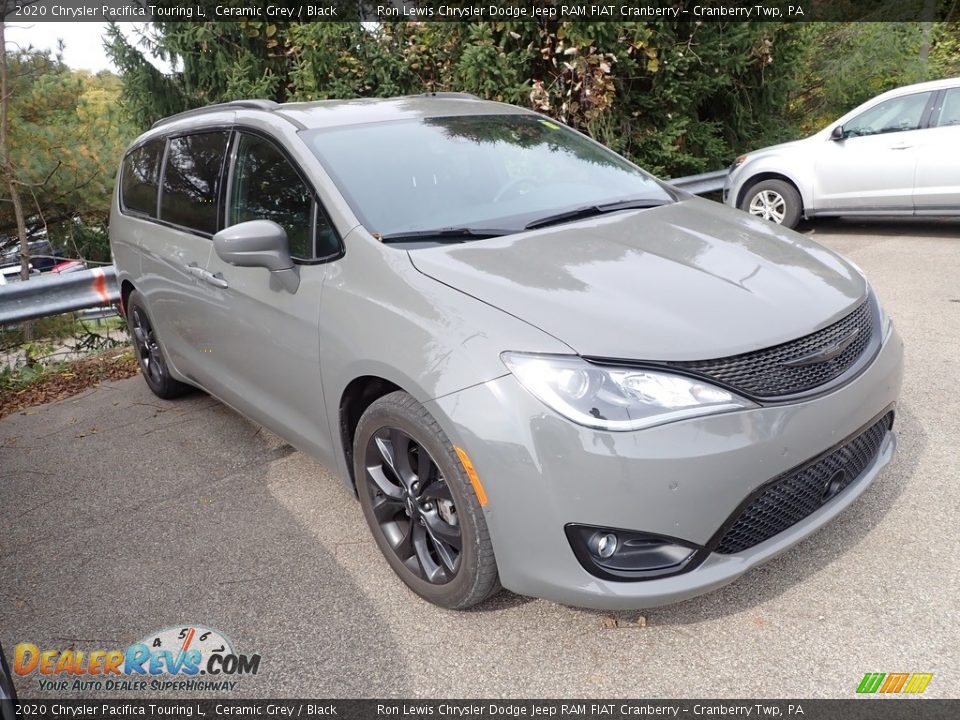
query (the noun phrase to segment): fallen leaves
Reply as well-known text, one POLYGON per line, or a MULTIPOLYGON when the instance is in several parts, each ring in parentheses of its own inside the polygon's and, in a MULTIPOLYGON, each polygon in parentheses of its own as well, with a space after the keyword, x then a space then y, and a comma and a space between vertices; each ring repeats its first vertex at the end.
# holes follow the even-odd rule
MULTIPOLYGON (((138 374, 139 366, 132 352, 127 348, 113 348, 107 352, 69 364, 59 370, 53 369, 40 375, 36 381, 25 387, 16 390, 0 389, 0 417, 40 405, 66 398, 106 381, 124 379, 138 374)), ((37 410, 28 410, 23 414, 35 414, 37 410)))
POLYGON ((645 616, 641 615, 635 620, 631 620, 612 617, 602 618, 601 623, 602 629, 636 629, 646 627, 647 621, 645 616))

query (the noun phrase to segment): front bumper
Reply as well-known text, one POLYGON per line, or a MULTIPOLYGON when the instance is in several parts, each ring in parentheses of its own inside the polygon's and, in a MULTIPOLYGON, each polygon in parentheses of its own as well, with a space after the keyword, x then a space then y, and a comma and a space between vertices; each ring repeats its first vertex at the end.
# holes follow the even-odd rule
POLYGON ((861 495, 894 454, 896 442, 892 431, 886 433, 875 456, 858 478, 812 514, 764 542, 734 554, 709 553, 691 570, 667 577, 632 581, 605 580, 590 574, 577 559, 563 529, 569 523, 626 529, 672 537, 705 548, 748 496, 775 477, 810 460, 861 430, 896 402, 902 381, 903 345, 892 325, 875 360, 857 379, 827 395, 799 402, 698 418, 634 432, 614 433, 582 428, 558 416, 526 392, 510 375, 431 401, 428 406, 455 444, 467 450, 490 499, 485 511, 503 586, 515 592, 578 606, 608 609, 641 608, 676 602, 722 586, 788 548, 830 521, 861 495))

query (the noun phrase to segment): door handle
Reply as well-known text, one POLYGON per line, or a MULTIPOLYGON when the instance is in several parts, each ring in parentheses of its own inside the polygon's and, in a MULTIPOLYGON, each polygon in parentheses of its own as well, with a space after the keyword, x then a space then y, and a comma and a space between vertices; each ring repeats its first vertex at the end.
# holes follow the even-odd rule
POLYGON ((912 147, 912 145, 900 144, 902 145, 898 145, 892 146, 888 149, 895 150, 903 150, 908 149, 912 147))
POLYGON ((209 284, 215 287, 223 289, 229 287, 229 284, 221 275, 212 273, 206 270, 202 270, 202 279, 209 284))
POLYGON ((192 262, 185 267, 186 271, 193 276, 198 278, 202 278, 204 271, 196 262, 192 262))

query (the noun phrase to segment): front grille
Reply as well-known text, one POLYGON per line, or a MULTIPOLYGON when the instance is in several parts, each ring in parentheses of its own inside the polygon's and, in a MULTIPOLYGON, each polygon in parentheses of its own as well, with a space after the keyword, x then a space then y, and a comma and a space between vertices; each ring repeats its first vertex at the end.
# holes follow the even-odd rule
POLYGON ((715 380, 751 397, 770 398, 803 392, 823 385, 837 378, 850 369, 867 349, 876 329, 872 301, 868 298, 856 310, 828 327, 799 339, 761 350, 714 360, 668 363, 672 366, 715 380), (851 343, 841 353, 826 361, 792 367, 784 364, 805 357, 843 341, 855 330, 859 330, 851 343))
POLYGON ((758 495, 741 511, 723 535, 714 552, 722 554, 737 553, 763 542, 792 526, 822 506, 859 477, 877 456, 886 432, 893 426, 893 413, 891 412, 855 438, 818 460, 782 474, 761 489, 758 495))

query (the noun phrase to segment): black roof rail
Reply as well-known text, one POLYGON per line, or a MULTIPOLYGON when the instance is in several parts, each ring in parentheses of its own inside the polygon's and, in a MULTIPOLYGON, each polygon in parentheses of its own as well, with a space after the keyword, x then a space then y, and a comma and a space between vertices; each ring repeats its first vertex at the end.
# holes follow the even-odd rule
POLYGON ((221 110, 236 109, 254 109, 267 111, 271 111, 280 106, 275 101, 264 99, 243 99, 210 105, 181 112, 157 121, 150 127, 152 129, 173 121, 185 118, 204 114, 221 110))

